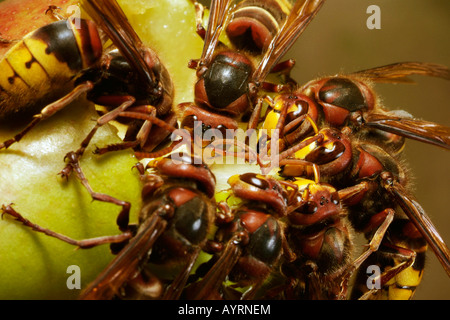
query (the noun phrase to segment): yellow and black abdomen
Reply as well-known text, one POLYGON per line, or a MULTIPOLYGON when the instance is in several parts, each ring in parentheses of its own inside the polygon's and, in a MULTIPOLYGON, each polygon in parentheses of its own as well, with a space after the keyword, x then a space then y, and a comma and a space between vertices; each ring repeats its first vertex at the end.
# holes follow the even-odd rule
POLYGON ((369 292, 368 283, 368 275, 367 270, 375 270, 369 267, 377 266, 381 272, 381 287, 368 296, 367 299, 376 300, 408 300, 412 298, 422 279, 425 266, 425 260, 427 248, 427 243, 420 233, 408 219, 398 219, 393 221, 389 229, 387 238, 384 239, 378 251, 374 252, 365 262, 361 267, 355 281, 355 286, 352 293, 352 299, 357 299, 369 292), (389 277, 390 272, 393 276, 389 277), (397 270, 400 272, 393 272, 397 270))
POLYGON ((47 104, 63 96, 73 89, 73 78, 82 70, 90 67, 100 60, 102 52, 102 44, 95 24, 89 20, 80 19, 71 21, 67 20, 55 22, 42 27, 30 33, 10 49, 0 61, 0 121, 21 117, 25 117, 37 113, 47 104))

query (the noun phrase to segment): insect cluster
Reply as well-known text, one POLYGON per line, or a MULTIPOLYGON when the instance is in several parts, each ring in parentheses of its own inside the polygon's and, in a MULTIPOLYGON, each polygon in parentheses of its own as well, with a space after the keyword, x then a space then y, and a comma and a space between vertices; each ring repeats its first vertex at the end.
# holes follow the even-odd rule
POLYGON ((211 0, 207 25, 203 25, 205 6, 194 2, 196 31, 204 43, 202 54, 186 64, 195 71, 194 100, 174 105, 174 86, 171 76, 154 51, 142 42, 115 0, 87 1, 80 2, 91 19, 67 20, 53 8, 48 9, 58 21, 32 32, 12 48, 0 62, 8 73, 0 78, 0 116, 3 120, 18 116, 35 115, 28 125, 15 136, 0 144, 2 150, 18 142, 39 123, 65 107, 83 93, 94 103, 104 106, 97 121, 78 149, 67 153, 61 175, 65 177, 75 174, 95 200, 115 204, 121 208, 116 222, 122 233, 112 236, 76 240, 28 221, 14 205, 3 204, 2 211, 32 229, 84 249, 108 243, 116 256, 97 278, 82 291, 82 299, 411 299, 422 278, 427 250, 431 249, 450 276, 450 252, 431 220, 411 193, 410 174, 405 168, 402 151, 407 140, 411 139, 450 149, 450 128, 431 122, 417 119, 403 111, 391 111, 384 107, 374 88, 378 82, 398 83, 411 82, 409 76, 418 75, 450 80, 450 70, 443 65, 421 62, 401 62, 350 73, 318 78, 301 85, 290 76, 295 60, 281 60, 324 5, 324 0, 272 1, 246 0, 211 0), (132 148, 141 161, 135 166, 142 181, 142 205, 137 223, 130 223, 130 203, 94 190, 84 175, 80 160, 98 129, 114 120, 126 125, 123 142, 94 149, 98 155, 132 148), (252 169, 226 176, 228 188, 219 189, 222 166, 215 163, 225 158, 249 164, 240 167, 252 169), (361 253, 356 239, 359 235, 367 244, 361 253), (240 140, 232 133, 246 129, 245 138, 240 140), (24 68, 33 68, 34 78, 23 73, 24 68), (106 41, 113 42, 105 50, 106 41))

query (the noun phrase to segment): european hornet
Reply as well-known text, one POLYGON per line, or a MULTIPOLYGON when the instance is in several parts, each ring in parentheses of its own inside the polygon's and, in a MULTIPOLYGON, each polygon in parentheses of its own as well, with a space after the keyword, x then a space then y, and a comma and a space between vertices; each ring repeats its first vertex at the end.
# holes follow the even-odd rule
MULTIPOLYGON (((386 231, 393 219, 393 212, 385 216, 383 221, 377 226, 377 230, 373 234, 369 246, 358 258, 354 259, 355 252, 355 231, 348 218, 348 211, 343 203, 357 192, 352 188, 337 190, 329 184, 319 182, 317 173, 315 181, 297 177, 292 183, 297 187, 296 192, 298 198, 296 208, 287 215, 286 230, 287 240, 295 258, 290 261, 283 262, 280 271, 285 283, 281 286, 283 299, 347 299, 351 276, 373 253, 377 251, 386 231)), ((272 294, 281 288, 270 288, 272 294)))
POLYGON ((280 180, 273 177, 252 173, 231 176, 228 181, 231 187, 227 202, 232 206, 219 203, 224 209, 216 219, 218 228, 209 246, 216 250, 213 258, 197 269, 199 280, 188 286, 183 297, 190 299, 266 299, 274 298, 295 299, 346 299, 348 283, 352 274, 378 247, 386 230, 393 218, 393 213, 389 214, 375 233, 368 249, 358 258, 354 259, 353 229, 347 218, 347 212, 340 201, 354 195, 354 189, 337 191, 329 185, 310 180, 298 178, 293 181, 280 180))
MULTIPOLYGON (((365 25, 365 19, 371 14, 364 14, 369 5, 374 4, 367 1, 352 1, 338 2, 328 1, 308 31, 302 36, 302 43, 297 43, 292 49, 292 57, 299 61, 308 61, 292 71, 292 75, 301 85, 318 76, 355 71, 399 61, 428 61, 450 66, 448 50, 441 41, 448 27, 447 20, 440 13, 449 10, 449 3, 413 1, 406 7, 393 2, 376 3, 381 8, 381 29, 368 30, 365 25), (303 42, 308 43, 307 51, 303 46, 303 42), (335 14, 345 10, 345 15, 335 14), (410 21, 422 21, 416 25, 410 21), (422 12, 428 12, 425 17, 422 12)), ((414 193, 439 230, 441 235, 448 245, 450 240, 450 232, 447 215, 443 214, 447 207, 447 194, 450 187, 449 182, 449 153, 435 147, 410 140, 402 151, 414 193)), ((411 114, 417 119, 422 119, 449 126, 450 114, 445 102, 449 99, 448 81, 428 77, 412 76, 418 84, 396 85, 379 83, 375 88, 381 102, 392 110, 401 109, 411 114)), ((415 299, 449 299, 450 283, 448 276, 433 254, 428 254, 423 280, 414 296, 415 299)))
POLYGON ((413 82, 406 76, 413 75, 426 75, 450 80, 450 70, 444 66, 430 63, 408 62, 402 62, 369 69, 353 73, 347 76, 338 76, 314 80, 301 87, 298 91, 310 97, 319 105, 323 116, 321 120, 334 127, 349 126, 352 131, 365 139, 374 139, 379 142, 384 140, 386 144, 397 151, 403 147, 403 141, 398 135, 450 149, 450 128, 434 123, 413 118, 405 112, 399 111, 389 111, 383 108, 376 94, 368 83, 375 82, 387 82, 392 83, 413 82))
MULTIPOLYGON (((395 218, 392 231, 388 229, 387 234, 392 235, 383 240, 383 247, 398 248, 398 255, 394 260, 403 266, 398 268, 398 272, 411 266, 416 255, 415 248, 420 252, 424 251, 426 241, 432 249, 448 274, 450 270, 450 251, 423 209, 411 194, 408 175, 397 152, 390 152, 383 142, 376 144, 373 140, 356 139, 350 128, 345 127, 340 130, 335 128, 325 127, 320 130, 324 139, 298 151, 295 156, 302 160, 298 162, 289 158, 280 162, 282 167, 280 174, 284 176, 295 176, 312 175, 311 170, 301 161, 308 161, 318 166, 322 179, 339 189, 343 188, 354 189, 355 193, 344 201, 349 211, 349 219, 357 232, 365 233, 369 238, 382 221, 394 210, 395 218), (397 230, 398 219, 405 219, 404 213, 408 219, 408 228, 397 230), (420 246, 415 244, 419 242, 420 246)), ((419 253, 417 263, 411 267, 421 270, 424 266, 419 253)), ((420 281, 421 272, 417 272, 417 279, 412 280, 416 283, 420 281)), ((391 273, 385 279, 389 279, 395 275, 391 273)), ((383 252, 378 255, 383 257, 383 252)))
MULTIPOLYGON (((0 121, 9 121, 14 118, 21 118, 35 114, 32 121, 14 137, 0 144, 0 148, 6 148, 18 141, 36 125, 65 107, 79 96, 86 94, 89 100, 108 109, 106 113, 98 119, 96 125, 75 153, 77 157, 81 156, 95 132, 102 125, 117 118, 137 119, 129 126, 124 143, 99 149, 99 153, 112 150, 134 147, 141 148, 154 148, 153 142, 163 140, 173 128, 167 122, 174 124, 176 120, 172 109, 173 85, 170 76, 155 52, 143 43, 133 29, 115 0, 93 1, 82 2, 93 21, 79 18, 66 19, 52 6, 48 11, 59 20, 38 29, 27 35, 7 52, 0 62, 4 71, 0 79, 0 121), (152 142, 147 144, 153 122, 162 127, 152 131, 152 142), (103 51, 103 44, 108 37, 114 45, 103 51)), ((63 173, 70 171, 70 164, 63 173)))
POLYGON ((147 174, 145 168, 140 162, 137 166, 144 182, 142 192, 143 205, 140 211, 138 225, 130 224, 128 215, 118 216, 117 223, 122 234, 81 240, 76 240, 34 224, 13 209, 11 205, 2 205, 2 214, 7 214, 34 230, 56 238, 83 249, 110 243, 112 252, 117 255, 97 278, 82 291, 79 299, 175 299, 179 297, 197 258, 205 245, 214 221, 216 206, 214 199, 215 176, 205 164, 196 164, 198 160, 180 155, 175 158, 168 157, 158 158, 146 165, 155 171, 147 174), (164 269, 164 276, 155 276, 154 268, 164 269))
POLYGON ((444 66, 430 63, 410 62, 402 62, 365 70, 345 75, 340 75, 322 78, 308 82, 292 92, 277 96, 273 99, 266 97, 269 107, 261 128, 266 129, 281 129, 283 140, 280 139, 280 150, 288 148, 312 132, 315 124, 320 127, 327 125, 338 128, 346 126, 350 128, 357 138, 371 139, 379 142, 384 141, 394 151, 399 152, 403 147, 405 137, 450 149, 450 128, 438 124, 414 118, 404 111, 388 111, 381 104, 371 85, 374 82, 405 83, 412 82, 407 75, 426 75, 450 80, 450 70, 444 66))
POLYGON ((203 131, 213 128, 218 130, 237 129, 239 121, 244 117, 249 117, 249 127, 255 127, 252 113, 258 113, 254 110, 259 90, 276 90, 277 85, 264 81, 270 72, 281 72, 287 74, 293 65, 293 61, 281 63, 278 62, 304 30, 323 4, 323 0, 301 0, 292 5, 287 2, 284 8, 275 1, 243 1, 236 5, 230 0, 213 0, 211 4, 207 30, 202 27, 203 6, 197 3, 197 32, 204 40, 203 52, 198 60, 191 60, 188 66, 195 69, 198 79, 194 88, 194 103, 189 102, 183 103, 177 106, 182 129, 193 130, 195 125, 201 123, 203 131), (260 48, 255 51, 241 46, 242 41, 237 41, 230 47, 221 42, 220 37, 226 31, 233 41, 234 36, 255 42, 260 48))
MULTIPOLYGON (((302 86, 292 93, 277 96, 273 99, 265 98, 269 103, 269 111, 264 119, 263 128, 279 128, 284 136, 279 142, 279 150, 292 148, 299 141, 315 132, 322 132, 317 128, 332 127, 339 129, 335 134, 339 135, 339 130, 343 130, 356 144, 377 145, 389 152, 389 157, 379 151, 374 151, 380 157, 381 167, 388 166, 396 172, 404 168, 403 159, 399 160, 405 144, 405 137, 448 149, 450 148, 450 128, 439 124, 414 118, 404 110, 390 111, 384 108, 372 87, 374 82, 401 83, 412 82, 408 75, 425 75, 450 80, 450 70, 444 66, 430 63, 404 62, 369 69, 346 75, 340 75, 313 80, 302 86)), ((321 174, 330 177, 338 173, 344 179, 350 172, 344 170, 352 161, 349 140, 327 145, 324 140, 320 148, 300 151, 296 154, 304 160, 311 161, 321 166, 321 174), (333 157, 339 157, 341 161, 334 161, 333 157)), ((392 258, 405 269, 407 259, 409 264, 412 256, 417 254, 416 263, 410 268, 416 268, 418 275, 407 281, 412 288, 420 282, 424 266, 422 254, 426 249, 422 239, 418 239, 416 231, 405 232, 398 228, 400 240, 392 240, 395 244, 400 243, 404 249, 397 249, 401 257, 392 258)), ((448 262, 449 254, 448 249, 425 214, 423 225, 418 227, 427 239, 435 244, 431 245, 448 274, 448 262)), ((405 199, 408 212, 416 211, 417 219, 423 219, 423 210, 417 202, 409 197, 411 187, 406 187, 396 197, 405 199)), ((391 298, 412 297, 415 289, 409 289, 394 295, 373 294, 374 297, 387 297, 391 298)), ((395 277, 397 279, 410 271, 406 271, 395 277)), ((385 281, 395 275, 385 276, 385 281)), ((382 250, 379 257, 386 257, 382 250)), ((338 187, 340 182, 333 183, 333 186, 338 187)), ((333 181, 339 181, 335 175, 333 181)), ((396 281, 391 279, 390 285, 396 281)))
POLYGON ((359 270, 352 291, 351 299, 403 300, 411 299, 422 279, 425 267, 425 263, 427 244, 425 240, 408 219, 396 219, 390 226, 388 231, 380 246, 376 252, 366 260, 359 270), (368 288, 368 271, 375 266, 380 267, 380 275, 376 277, 372 288, 368 288), (377 281, 379 288, 376 288, 377 281))
MULTIPOLYGON (((401 151, 404 145, 404 138, 410 138, 445 148, 450 148, 450 128, 434 123, 413 118, 405 113, 388 111, 382 107, 375 93, 368 84, 372 82, 409 82, 408 75, 418 74, 450 79, 450 70, 444 66, 426 63, 404 62, 360 71, 347 76, 337 76, 311 81, 301 87, 292 94, 276 97, 273 111, 265 118, 269 126, 274 126, 282 129, 286 128, 302 133, 295 138, 309 135, 312 127, 317 133, 317 127, 310 125, 317 121, 320 127, 331 127, 318 131, 328 137, 317 147, 313 147, 308 151, 303 150, 296 153, 298 158, 320 165, 321 173, 336 182, 329 182, 338 187, 348 187, 350 184, 342 184, 352 173, 367 169, 356 168, 356 162, 351 172, 352 161, 362 161, 358 165, 362 166, 369 156, 364 160, 353 153, 352 141, 360 145, 378 145, 389 152, 389 156, 381 155, 377 169, 398 160, 385 160, 401 151), (334 142, 341 134, 340 130, 350 138, 334 142), (269 115, 275 111, 280 114, 274 121, 269 115), (326 141, 329 137, 333 142, 326 141), (341 179, 336 178, 338 173, 341 179)), ((432 246, 446 269, 449 273, 449 251, 440 238, 431 240, 435 237, 428 234, 427 240, 436 243, 432 246)), ((369 168, 370 174, 360 172, 360 176, 350 181, 355 181, 363 176, 371 176, 373 168, 369 168)), ((289 143, 295 144, 295 139, 290 141, 283 139, 283 147, 289 143)), ((411 201, 407 206, 410 212, 414 211, 411 207, 417 206, 411 201)), ((395 172, 400 171, 399 166, 391 165, 395 172)), ((429 227, 421 226, 422 232, 429 227)), ((423 214, 416 214, 418 219, 423 214)), ((401 198, 407 195, 396 195, 401 198)), ((293 134, 286 130, 286 134, 293 134)), ((423 211, 418 204, 419 211, 423 211)))
POLYGON ((210 242, 210 251, 215 254, 204 266, 200 266, 197 273, 203 269, 205 274, 198 275, 201 279, 187 287, 184 297, 188 299, 242 299, 252 299, 260 287, 278 265, 279 265, 282 255, 289 252, 284 232, 284 223, 278 219, 286 214, 289 207, 288 194, 281 182, 269 176, 265 176, 253 173, 245 173, 246 174, 232 176, 228 179, 231 189, 230 196, 238 200, 236 204, 229 207, 226 201, 218 204, 223 208, 222 213, 216 217, 218 228, 214 235, 214 239, 210 242), (237 288, 247 287, 247 291, 240 294, 237 288), (225 285, 226 278, 234 284, 229 286, 225 285))

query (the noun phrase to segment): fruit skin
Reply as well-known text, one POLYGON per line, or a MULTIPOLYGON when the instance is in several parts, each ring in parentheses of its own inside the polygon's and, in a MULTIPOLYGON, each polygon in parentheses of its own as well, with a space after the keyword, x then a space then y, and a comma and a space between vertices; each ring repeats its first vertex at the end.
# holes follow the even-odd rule
MULTIPOLYGON (((199 59, 201 55, 203 46, 203 41, 196 32, 195 14, 195 10, 191 0, 162 0, 158 1, 136 0, 118 0, 118 1, 133 27, 144 42, 150 46, 157 52, 159 57, 166 67, 173 80, 175 89, 174 106, 183 102, 190 102, 194 101, 193 90, 196 79, 195 70, 188 68, 188 63, 190 59, 199 59)), ((208 13, 205 13, 204 21, 207 21, 208 13)))
MULTIPOLYGON (((57 175, 65 165, 63 158, 67 152, 76 150, 84 137, 94 125, 97 117, 92 104, 83 99, 79 99, 52 117, 40 123, 18 143, 5 150, 0 150, 0 205, 14 203, 14 208, 26 218, 39 225, 75 239, 82 239, 120 233, 115 220, 121 208, 112 204, 93 201, 86 190, 72 174, 67 181, 57 175)), ((25 227, 5 214, 0 221, 0 299, 76 299, 81 290, 68 288, 67 281, 71 282, 73 272, 67 268, 73 265, 80 267, 81 289, 91 282, 113 258, 108 245, 87 249, 77 249, 73 246, 25 227)), ((163 0, 155 2, 150 9, 147 1, 123 0, 119 1, 133 26, 144 41, 154 48, 171 73, 176 89, 175 105, 180 102, 193 101, 193 84, 195 80, 195 72, 187 67, 189 59, 200 58, 203 42, 195 32, 194 8, 189 0, 163 0)), ((131 222, 135 222, 141 203, 140 196, 142 184, 136 171, 131 168, 138 162, 131 151, 115 152, 108 155, 98 156, 92 154, 94 147, 120 142, 114 127, 106 125, 98 131, 82 159, 81 166, 95 191, 109 194, 121 200, 129 201, 132 205, 131 222)), ((0 34, 7 39, 20 39, 29 32, 54 20, 44 13, 49 4, 64 8, 78 1, 8 0, 0 3, 0 34)), ((17 133, 17 124, 0 125, 0 140, 4 141, 17 133)), ((6 47, 0 47, 0 56, 6 52, 6 47)))
MULTIPOLYGON (((42 26, 55 21, 51 16, 45 14, 45 12, 50 5, 54 5, 60 7, 62 12, 66 12, 70 5, 74 5, 79 1, 73 0, 6 0, 4 1, 0 1, 0 36, 9 40, 18 40, 28 33, 42 26)), ((0 57, 8 50, 9 46, 0 46, 0 57)))
MULTIPOLYGON (((56 174, 65 166, 63 159, 66 153, 77 148, 79 143, 93 126, 96 115, 91 104, 81 98, 53 117, 41 123, 18 143, 5 150, 0 151, 0 204, 14 203, 14 209, 32 222, 75 239, 82 239, 120 233, 115 220, 121 208, 115 205, 92 200, 89 194, 73 174, 66 180, 56 174)), ((4 215, 0 223, 0 299, 68 299, 77 297, 80 290, 68 290, 66 283, 68 277, 67 268, 72 265, 79 266, 81 275, 81 286, 88 285, 113 257, 107 244, 95 248, 78 250, 73 246, 32 230, 13 220, 10 216, 4 215)), ((93 148, 120 141, 112 127, 104 126, 96 135, 81 162, 82 169, 95 191, 102 192, 132 203, 132 220, 135 221, 140 204, 140 192, 141 184, 138 174, 132 168, 137 161, 130 151, 119 152, 99 157, 92 154, 93 148)), ((2 141, 13 134, 16 130, 1 128, 0 135, 2 141)))

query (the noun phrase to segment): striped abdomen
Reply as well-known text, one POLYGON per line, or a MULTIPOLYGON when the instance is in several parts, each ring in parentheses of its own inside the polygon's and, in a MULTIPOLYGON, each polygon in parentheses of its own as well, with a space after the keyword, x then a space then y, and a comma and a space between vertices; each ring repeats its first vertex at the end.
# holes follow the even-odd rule
POLYGON ((58 21, 42 27, 28 34, 8 51, 0 62, 0 120, 31 115, 38 112, 42 107, 68 93, 73 87, 72 79, 82 70, 90 67, 98 61, 102 54, 102 44, 95 24, 87 20, 80 19, 71 21, 58 21))
POLYGON ((246 49, 257 52, 265 49, 276 34, 278 33, 281 26, 284 22, 288 12, 289 8, 286 8, 282 1, 270 0, 244 0, 237 5, 232 19, 228 24, 226 30, 228 36, 235 46, 240 49, 246 49))
POLYGON ((352 294, 352 299, 356 299, 366 294, 370 293, 369 288, 368 281, 370 281, 367 270, 374 270, 367 267, 378 267, 381 272, 380 288, 364 298, 372 300, 408 300, 412 298, 422 279, 425 266, 425 259, 427 248, 427 243, 420 233, 408 219, 397 219, 392 222, 384 239, 379 249, 371 255, 361 267, 358 274, 352 294), (397 269, 400 272, 393 272, 397 269), (389 273, 395 276, 388 276, 389 273))

